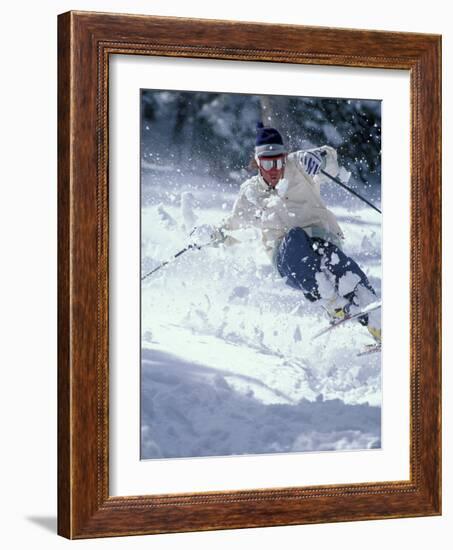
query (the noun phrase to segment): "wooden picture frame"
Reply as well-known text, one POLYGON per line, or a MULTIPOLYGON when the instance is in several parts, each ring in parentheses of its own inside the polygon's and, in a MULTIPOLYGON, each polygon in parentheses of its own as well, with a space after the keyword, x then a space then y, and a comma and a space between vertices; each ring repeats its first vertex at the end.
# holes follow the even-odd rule
POLYGON ((72 539, 111 536, 221 529, 436 515, 441 514, 441 82, 441 38, 436 35, 339 29, 80 12, 60 14, 58 25, 59 66, 58 127, 58 217, 59 295, 58 326, 58 533, 72 539), (411 119, 410 384, 410 480, 375 483, 236 491, 115 497, 109 496, 109 293, 108 114, 109 58, 110 54, 224 59, 410 70, 411 119))

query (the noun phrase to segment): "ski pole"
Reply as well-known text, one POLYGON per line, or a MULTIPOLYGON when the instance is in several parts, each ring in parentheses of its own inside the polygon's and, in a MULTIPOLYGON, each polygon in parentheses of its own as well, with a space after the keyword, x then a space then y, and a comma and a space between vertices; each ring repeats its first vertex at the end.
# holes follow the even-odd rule
POLYGON ((194 249, 200 249, 203 247, 193 244, 189 245, 178 252, 168 260, 165 261, 160 264, 152 270, 147 273, 143 276, 141 277, 141 281, 145 280, 145 279, 173 261, 174 260, 189 250, 194 249))
POLYGON ((373 204, 358 193, 345 184, 340 180, 327 172, 321 168, 320 172, 342 187, 361 200, 378 212, 382 214, 381 210, 379 209, 373 204))

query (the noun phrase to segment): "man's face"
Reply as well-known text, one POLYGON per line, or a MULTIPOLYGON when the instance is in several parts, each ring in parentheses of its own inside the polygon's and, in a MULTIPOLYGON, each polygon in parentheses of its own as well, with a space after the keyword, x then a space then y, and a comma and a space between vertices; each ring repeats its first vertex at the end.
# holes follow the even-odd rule
POLYGON ((257 159, 258 164, 260 173, 264 180, 270 187, 274 188, 283 177, 284 175, 286 159, 286 154, 281 154, 283 155, 268 157, 261 157, 257 159))

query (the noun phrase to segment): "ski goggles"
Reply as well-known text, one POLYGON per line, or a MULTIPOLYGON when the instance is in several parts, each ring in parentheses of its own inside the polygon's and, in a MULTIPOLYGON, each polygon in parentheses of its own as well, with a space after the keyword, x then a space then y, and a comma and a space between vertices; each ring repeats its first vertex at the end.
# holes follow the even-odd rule
POLYGON ((285 165, 285 159, 284 157, 280 157, 274 158, 264 157, 266 158, 258 158, 258 161, 259 165, 262 169, 266 171, 270 171, 272 169, 276 169, 281 170, 285 165))

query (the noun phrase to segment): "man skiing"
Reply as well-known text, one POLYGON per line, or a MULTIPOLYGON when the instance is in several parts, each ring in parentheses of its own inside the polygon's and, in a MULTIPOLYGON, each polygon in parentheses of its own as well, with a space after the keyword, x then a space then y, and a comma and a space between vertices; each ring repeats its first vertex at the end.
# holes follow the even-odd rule
MULTIPOLYGON (((339 172, 336 150, 328 146, 289 153, 278 130, 258 123, 255 145, 255 159, 259 173, 242 184, 231 213, 218 228, 206 225, 196 228, 192 234, 192 242, 197 245, 231 241, 231 237, 226 237, 224 233, 252 226, 260 228, 264 247, 271 261, 281 275, 291 287, 301 290, 308 301, 321 303, 333 321, 355 314, 376 300, 375 292, 364 273, 355 261, 343 252, 341 246, 344 236, 334 214, 325 205, 320 194, 320 187, 327 179, 320 171, 324 170, 335 177, 339 172)), ((380 345, 381 339, 380 310, 375 310, 358 319, 380 345)))

